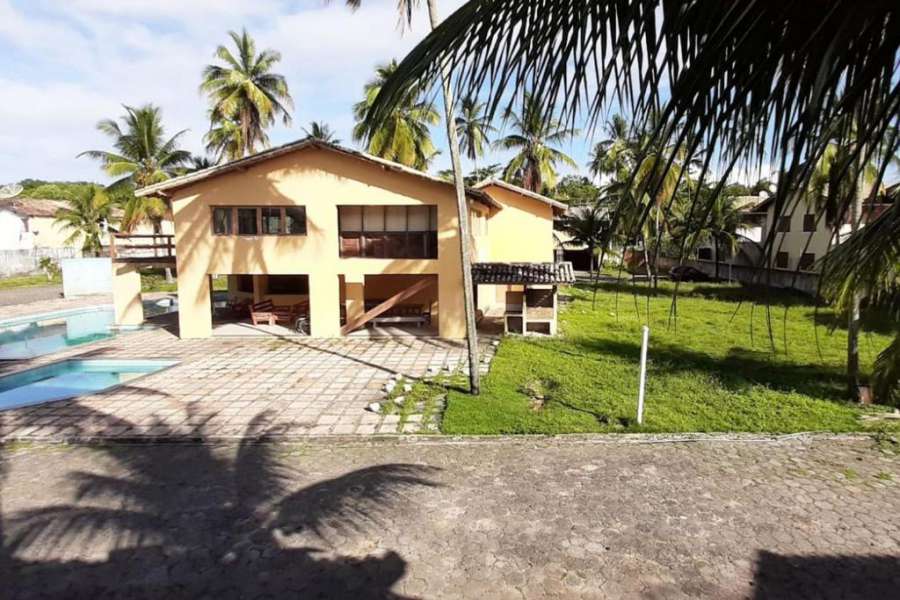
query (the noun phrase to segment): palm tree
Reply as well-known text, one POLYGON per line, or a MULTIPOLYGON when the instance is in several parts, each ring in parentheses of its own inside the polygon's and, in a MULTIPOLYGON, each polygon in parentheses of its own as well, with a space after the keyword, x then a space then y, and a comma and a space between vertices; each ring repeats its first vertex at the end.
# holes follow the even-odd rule
MULTIPOLYGON (((610 228, 610 223, 607 209, 598 203, 593 205, 584 205, 570 208, 559 222, 559 228, 570 236, 570 243, 587 247, 589 254, 589 271, 593 273, 595 266, 595 249, 605 246, 609 242, 610 228)), ((597 265, 599 269, 603 265, 597 265)))
POLYGON ((108 175, 119 178, 106 188, 113 191, 126 187, 139 188, 166 180, 177 175, 182 165, 190 160, 190 152, 178 149, 178 140, 188 130, 182 130, 166 139, 159 108, 150 103, 137 108, 125 106, 126 114, 120 117, 121 125, 111 118, 98 122, 97 129, 112 138, 114 151, 91 150, 80 153, 77 157, 86 156, 101 161, 104 170, 108 175))
MULTIPOLYGON (((821 262, 820 294, 834 304, 836 310, 851 313, 862 295, 867 296, 871 307, 886 310, 895 324, 900 322, 900 188, 896 186, 888 192, 893 201, 879 217, 854 233, 845 241, 825 255, 821 262)), ((872 389, 876 402, 900 406, 900 329, 895 329, 895 339, 876 359, 873 370, 872 389)))
POLYGON ((544 0, 469 0, 407 55, 372 107, 369 118, 376 123, 412 86, 421 87, 437 80, 448 65, 454 66, 456 90, 462 96, 478 93, 489 107, 497 107, 504 98, 533 89, 542 110, 560 115, 565 123, 583 115, 591 123, 614 103, 631 113, 637 123, 648 122, 652 114, 662 108, 648 147, 681 147, 685 140, 694 140, 685 147, 685 163, 705 155, 718 164, 706 163, 699 174, 700 185, 708 178, 725 184, 737 166, 769 160, 779 165, 774 203, 777 219, 791 206, 790 195, 808 187, 812 168, 835 138, 856 139, 847 175, 876 156, 877 188, 900 141, 891 131, 900 119, 900 90, 896 86, 898 5, 894 2, 831 1, 825 10, 817 3, 786 3, 773 0, 739 3, 705 0, 683 3, 661 0, 614 2, 548 2, 544 0), (856 131, 834 124, 847 119, 856 120, 856 131))
POLYGON ((475 172, 478 168, 477 161, 484 153, 485 146, 490 143, 488 134, 493 133, 496 129, 484 114, 485 105, 476 101, 470 96, 461 101, 460 113, 455 120, 456 130, 459 137, 461 149, 469 159, 473 161, 475 172))
POLYGON ((592 151, 588 165, 590 173, 596 177, 610 176, 614 182, 623 183, 628 180, 640 154, 639 141, 633 134, 625 118, 616 113, 604 126, 607 138, 597 143, 592 151))
POLYGON ((565 142, 576 134, 577 130, 565 127, 558 121, 545 115, 539 103, 533 94, 526 92, 523 97, 521 112, 517 114, 511 110, 506 111, 505 120, 509 122, 514 133, 506 136, 496 142, 497 147, 508 150, 515 149, 519 151, 508 163, 504 175, 507 180, 518 180, 524 188, 536 192, 542 192, 544 187, 551 188, 555 187, 557 175, 557 165, 561 163, 577 168, 576 162, 570 157, 550 145, 565 142))
POLYGON ((193 172, 210 168, 217 164, 212 159, 207 156, 196 155, 192 155, 189 162, 186 172, 193 172))
POLYGON ((365 122, 369 108, 386 80, 393 74, 397 67, 397 61, 393 60, 389 63, 376 67, 376 76, 364 86, 364 99, 354 105, 353 110, 357 123, 353 131, 354 141, 364 141, 368 153, 421 170, 426 170, 437 153, 431 138, 430 127, 439 123, 440 118, 432 103, 422 99, 423 94, 421 89, 412 89, 403 102, 374 129, 366 129, 365 122))
POLYGON ((91 185, 82 190, 71 199, 66 201, 67 206, 58 210, 55 216, 55 223, 61 231, 70 233, 64 243, 74 244, 81 240, 83 253, 96 256, 100 255, 102 248, 101 238, 105 232, 105 227, 111 221, 114 204, 104 189, 99 186, 91 185))
POLYGON ((269 49, 257 53, 255 42, 245 29, 239 34, 234 31, 227 32, 234 43, 237 55, 221 44, 217 49, 215 56, 225 64, 211 64, 204 67, 200 90, 209 95, 211 106, 210 116, 211 130, 206 139, 231 160, 255 153, 258 147, 268 145, 267 128, 275 124, 279 116, 285 126, 292 122, 288 108, 293 108, 293 102, 285 79, 282 75, 272 72, 272 68, 282 59, 279 52, 269 49), (229 137, 234 139, 230 145, 225 140, 229 137))
POLYGON ((341 144, 341 140, 336 138, 335 132, 332 129, 328 124, 315 121, 311 121, 308 128, 303 128, 305 135, 310 138, 337 145, 341 144))
MULTIPOLYGON (((105 170, 109 175, 120 178, 106 188, 111 191, 118 191, 126 187, 139 188, 163 181, 180 174, 185 164, 191 160, 191 154, 187 151, 178 149, 178 140, 188 130, 182 130, 167 139, 162 122, 160 109, 150 104, 137 108, 125 106, 126 114, 120 118, 122 126, 113 119, 104 120, 97 124, 98 129, 113 138, 114 152, 93 150, 78 154, 101 160, 105 170)), ((162 221, 172 215, 167 201, 157 197, 137 197, 130 194, 122 203, 124 212, 120 226, 123 232, 131 232, 143 222, 150 222, 155 233, 162 232, 162 221)), ((171 269, 166 268, 166 281, 172 282, 171 269)))
MULTIPOLYGON (((450 82, 451 74, 449 65, 444 64, 440 70, 446 129, 451 161, 456 199, 460 241, 469 239, 468 207, 461 161, 458 134, 454 126, 455 120, 453 115, 454 97, 450 82)), ((474 292, 469 253, 464 244, 460 244, 460 261, 462 274, 464 307, 466 322, 469 380, 471 393, 476 395, 480 393, 480 382, 477 335, 475 320, 474 292)), ((421 0, 398 0, 398 9, 407 22, 411 22, 414 8, 419 4, 421 0)), ((436 0, 426 0, 430 24, 432 32, 439 26, 439 19, 436 0)), ((380 115, 378 119, 366 119, 365 128, 369 134, 382 125, 382 120, 390 115, 390 110, 380 115)), ((351 8, 358 8, 362 0, 346 0, 351 8)))

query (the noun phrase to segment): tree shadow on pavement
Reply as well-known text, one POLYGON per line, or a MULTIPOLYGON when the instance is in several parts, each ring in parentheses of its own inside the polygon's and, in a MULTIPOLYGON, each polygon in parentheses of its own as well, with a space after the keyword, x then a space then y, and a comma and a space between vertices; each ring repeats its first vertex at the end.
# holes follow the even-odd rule
POLYGON ((770 600, 796 598, 857 598, 861 599, 900 598, 900 557, 887 555, 813 555, 809 556, 783 555, 762 550, 758 555, 754 585, 755 591, 754 600, 770 600))
POLYGON ((300 458, 272 441, 266 413, 255 418, 238 447, 203 444, 97 445, 99 469, 69 473, 72 490, 63 503, 2 515, 6 527, 0 557, 5 559, 4 582, 12 582, 13 598, 211 598, 302 597, 403 598, 392 589, 406 572, 407 564, 397 552, 385 550, 362 557, 341 554, 340 543, 384 529, 389 512, 406 509, 405 496, 413 488, 438 485, 427 478, 438 469, 412 464, 386 464, 353 471, 328 479, 306 477, 297 467, 300 458), (107 559, 96 563, 97 547, 107 559))

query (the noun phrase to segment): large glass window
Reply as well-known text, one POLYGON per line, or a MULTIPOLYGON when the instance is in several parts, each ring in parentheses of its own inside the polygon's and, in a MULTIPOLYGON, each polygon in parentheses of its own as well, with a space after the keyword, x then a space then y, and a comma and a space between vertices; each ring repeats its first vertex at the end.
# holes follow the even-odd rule
POLYGON ((437 258, 437 206, 415 205, 411 206, 339 206, 340 240, 340 253, 342 257, 386 258, 437 258))
POLYGON ((214 235, 240 235, 244 236, 267 235, 306 235, 306 221, 305 206, 275 206, 273 207, 213 207, 212 212, 212 226, 214 235))

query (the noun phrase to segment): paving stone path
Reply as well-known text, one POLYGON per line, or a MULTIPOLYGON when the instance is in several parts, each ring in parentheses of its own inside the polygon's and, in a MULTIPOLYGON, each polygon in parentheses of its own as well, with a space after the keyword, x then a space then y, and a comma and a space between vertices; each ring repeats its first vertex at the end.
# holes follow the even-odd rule
POLYGON ((2 450, 2 547, 0 580, 4 598, 606 598, 618 599, 739 598, 900 598, 900 462, 868 439, 797 439, 775 442, 630 443, 636 438, 592 438, 453 441, 321 442, 306 445, 238 444, 233 445, 169 444, 84 447, 19 445, 2 450))

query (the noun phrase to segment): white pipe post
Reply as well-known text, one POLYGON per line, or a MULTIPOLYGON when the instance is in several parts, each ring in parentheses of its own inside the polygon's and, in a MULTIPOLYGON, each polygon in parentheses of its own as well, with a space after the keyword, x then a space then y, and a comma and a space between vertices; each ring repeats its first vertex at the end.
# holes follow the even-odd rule
POLYGON ((640 362, 639 387, 638 403, 637 408, 637 423, 640 425, 643 421, 643 415, 645 391, 646 369, 647 352, 649 336, 649 326, 642 326, 642 342, 640 362))

